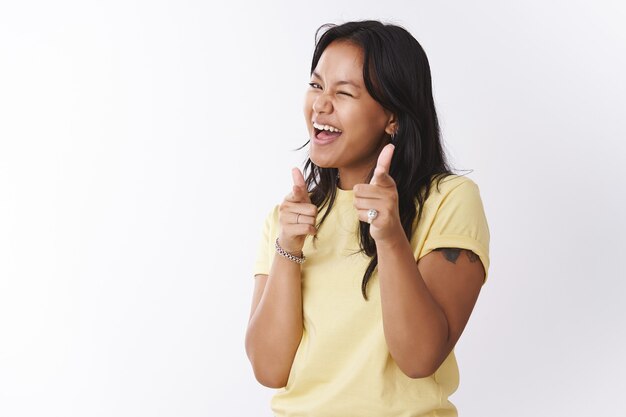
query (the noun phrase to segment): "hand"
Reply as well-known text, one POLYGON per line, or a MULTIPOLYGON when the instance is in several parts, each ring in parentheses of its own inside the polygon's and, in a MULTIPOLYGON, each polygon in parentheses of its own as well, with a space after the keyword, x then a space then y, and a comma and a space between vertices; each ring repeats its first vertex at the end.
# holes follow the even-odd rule
POLYGON ((279 244, 284 250, 297 256, 301 253, 307 235, 313 235, 317 233, 315 226, 316 218, 318 210, 316 205, 312 204, 308 193, 302 172, 297 168, 293 168, 292 173, 293 183, 292 192, 287 195, 279 208, 279 222, 280 226, 279 237, 279 244))
POLYGON ((353 187, 354 195, 354 206, 357 210, 359 220, 367 222, 367 216, 369 209, 374 209, 378 211, 378 216, 374 219, 370 225, 370 234, 374 240, 378 243, 395 238, 403 231, 400 219, 398 203, 399 199, 396 184, 392 177, 388 174, 395 146, 392 144, 387 144, 380 153, 373 176, 369 184, 358 184, 353 187))

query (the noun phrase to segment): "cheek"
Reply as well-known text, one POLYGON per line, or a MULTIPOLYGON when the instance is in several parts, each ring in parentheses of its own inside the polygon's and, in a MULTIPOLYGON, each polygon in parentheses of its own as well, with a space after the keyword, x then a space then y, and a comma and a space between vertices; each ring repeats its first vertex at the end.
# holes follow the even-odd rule
POLYGON ((377 136, 376 132, 381 128, 374 118, 370 114, 363 112, 351 112, 350 114, 346 114, 342 119, 342 125, 357 137, 363 140, 377 136))
POLYGON ((353 111, 351 119, 351 125, 355 127, 356 130, 366 134, 366 136, 372 138, 381 136, 384 132, 386 117, 383 111, 376 107, 363 106, 353 111))

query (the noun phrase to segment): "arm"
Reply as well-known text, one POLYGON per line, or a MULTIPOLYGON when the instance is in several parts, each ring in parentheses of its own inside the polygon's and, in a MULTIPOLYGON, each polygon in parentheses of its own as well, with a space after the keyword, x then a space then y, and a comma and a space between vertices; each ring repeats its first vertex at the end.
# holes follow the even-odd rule
MULTIPOLYGON (((303 321, 301 279, 301 265, 282 256, 275 255, 268 274, 257 274, 250 317, 246 334, 245 347, 256 377, 261 384, 275 389, 286 385, 294 358, 303 334, 303 321)), ((317 233, 314 226, 318 208, 311 203, 302 174, 297 168, 292 171, 294 182, 293 190, 285 199, 279 209, 279 243, 286 251, 296 255, 301 253, 306 235, 317 233)))
POLYGON ((278 388, 285 386, 297 348, 301 340, 303 328, 302 319, 302 305, 300 265, 281 256, 276 256, 269 275, 257 275, 250 318, 245 341, 246 351, 258 381, 267 387, 278 388))
POLYGON ((416 265, 412 249, 404 233, 400 230, 395 239, 377 244, 379 260, 378 266, 384 331, 390 353, 403 372, 413 378, 425 377, 434 373, 453 349, 468 321, 480 291, 485 274, 483 265, 472 251, 454 248, 436 249, 420 259, 416 265))
POLYGON ((370 226, 370 233, 376 242, 378 261, 378 270, 384 333, 390 353, 401 370, 407 375, 414 378, 426 377, 434 373, 449 354, 459 338, 468 320, 487 273, 473 252, 456 248, 434 249, 416 263, 412 249, 401 225, 398 209, 398 192, 393 178, 388 174, 394 147, 388 144, 381 152, 370 184, 358 184, 354 186, 355 194, 354 204, 362 221, 366 221, 368 209, 375 208, 379 213, 370 226))

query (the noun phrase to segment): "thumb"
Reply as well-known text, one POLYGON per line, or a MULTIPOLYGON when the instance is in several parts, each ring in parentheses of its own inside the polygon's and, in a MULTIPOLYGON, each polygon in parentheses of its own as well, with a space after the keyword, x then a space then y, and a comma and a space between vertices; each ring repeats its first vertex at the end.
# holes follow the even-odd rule
POLYGON ((379 155, 376 167, 370 184, 381 185, 391 185, 393 182, 393 180, 389 174, 389 171, 395 147, 393 144, 387 144, 382 150, 379 155))
POLYGON ((294 186, 294 197, 299 200, 303 202, 310 203, 311 201, 307 189, 303 174, 302 173, 299 168, 292 168, 292 175, 294 186))

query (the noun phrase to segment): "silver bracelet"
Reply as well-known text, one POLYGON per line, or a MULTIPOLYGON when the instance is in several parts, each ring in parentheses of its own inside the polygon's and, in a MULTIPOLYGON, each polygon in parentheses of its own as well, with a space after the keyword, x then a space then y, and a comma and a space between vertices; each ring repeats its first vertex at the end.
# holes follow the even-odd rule
POLYGON ((295 256, 290 253, 286 251, 280 246, 278 242, 278 238, 276 238, 275 245, 275 246, 277 253, 286 258, 299 264, 302 264, 305 260, 306 259, 304 256, 300 257, 295 256))

